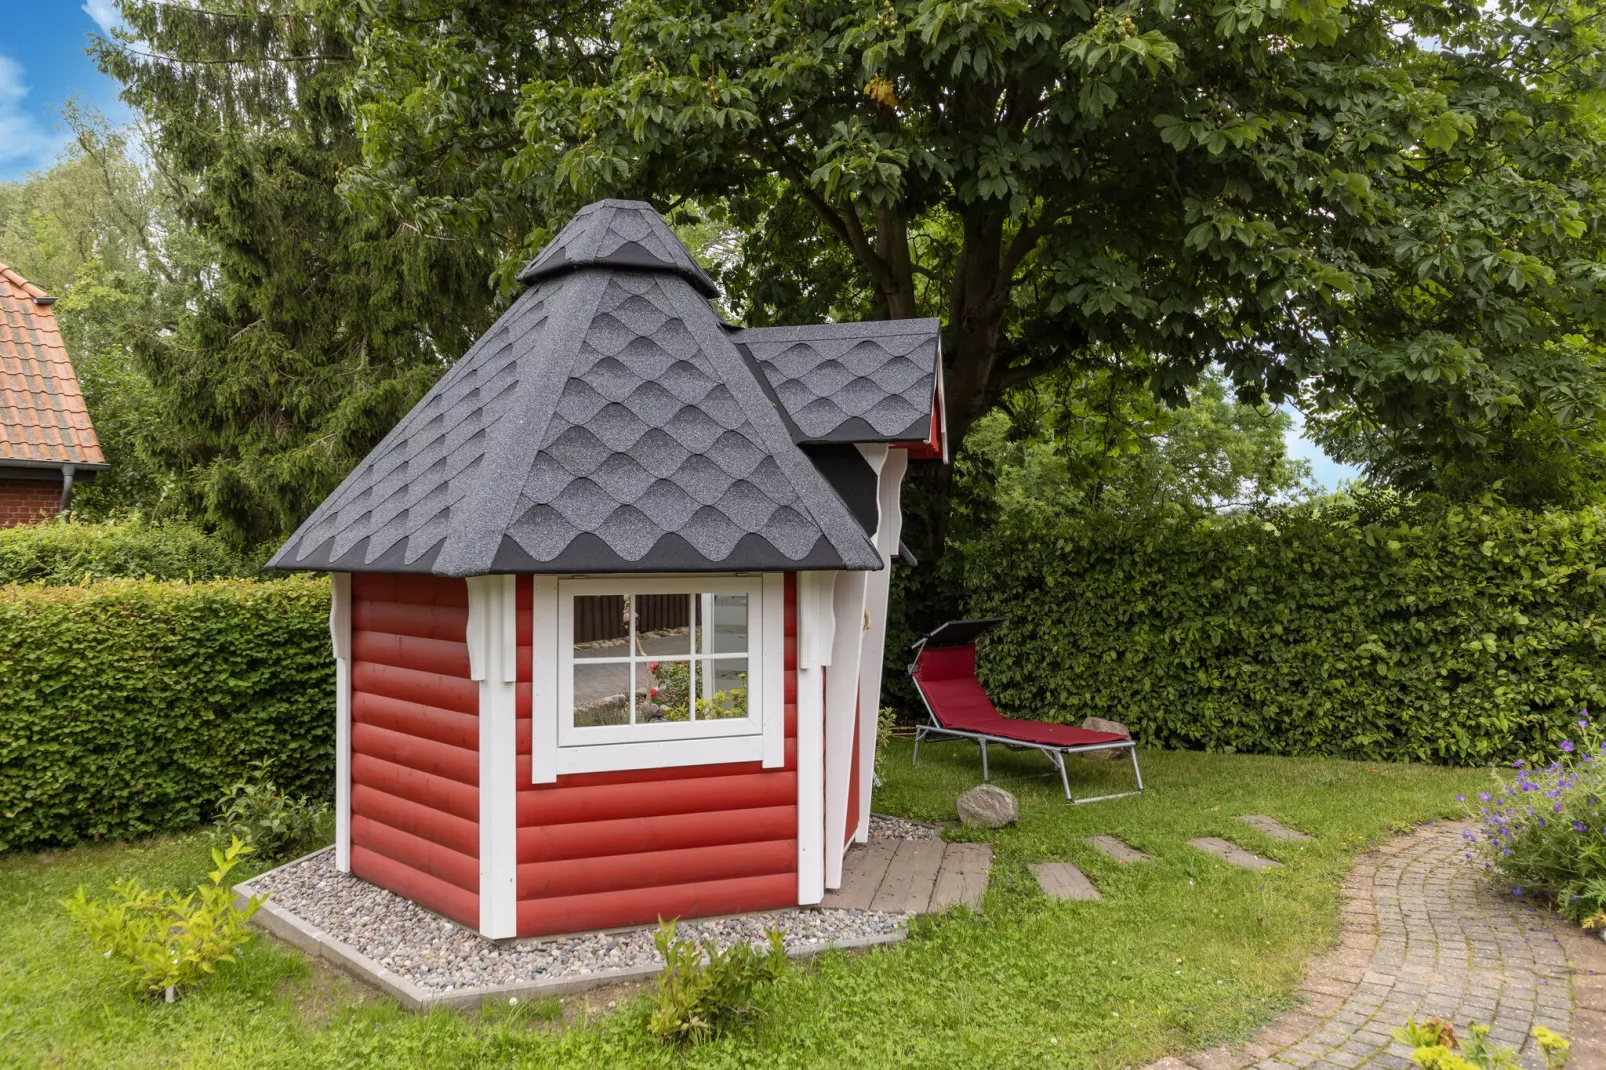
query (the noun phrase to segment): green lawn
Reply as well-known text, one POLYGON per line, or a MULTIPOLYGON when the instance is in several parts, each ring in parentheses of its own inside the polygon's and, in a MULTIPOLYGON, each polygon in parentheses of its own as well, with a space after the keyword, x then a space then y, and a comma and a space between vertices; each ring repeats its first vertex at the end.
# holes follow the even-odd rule
MULTIPOLYGON (((994 752, 993 777, 1022 800, 1018 827, 985 833, 954 829, 949 836, 990 841, 997 851, 984 917, 959 913, 922 922, 904 947, 862 955, 831 954, 797 970, 766 997, 764 1017, 746 1031, 692 1052, 684 1061, 695 1066, 1038 1066, 1117 1067, 1244 1036, 1288 1004, 1306 958, 1337 939, 1338 880, 1354 854, 1405 826, 1458 811, 1454 796, 1486 782, 1487 771, 1190 753, 1145 754, 1146 796, 1068 807, 1040 755, 994 752), (1025 869, 1027 862, 1074 860, 1105 894, 1100 903, 1059 904, 1043 898, 1025 869), (1234 870, 1183 845, 1186 838, 1222 835, 1287 865, 1263 876, 1234 870), (1268 841, 1234 819, 1242 813, 1267 813, 1318 837, 1311 844, 1268 841), (1123 869, 1082 842, 1096 833, 1113 833, 1155 857, 1152 863, 1123 869)), ((252 942, 237 968, 224 967, 214 983, 175 1005, 147 1005, 118 989, 112 966, 86 950, 56 902, 83 882, 94 892, 130 873, 155 883, 194 884, 207 868, 202 834, 0 859, 0 1064, 87 1066, 419 1067, 673 1065, 680 1061, 646 1037, 640 1001, 561 1029, 537 1023, 540 1009, 502 1007, 476 1015, 409 1015, 267 938, 252 942)), ((951 818, 954 794, 980 781, 975 748, 951 744, 924 747, 920 767, 910 768, 907 742, 897 741, 877 808, 918 818, 951 818)), ((1077 790, 1115 790, 1131 776, 1129 764, 1074 762, 1077 790)))

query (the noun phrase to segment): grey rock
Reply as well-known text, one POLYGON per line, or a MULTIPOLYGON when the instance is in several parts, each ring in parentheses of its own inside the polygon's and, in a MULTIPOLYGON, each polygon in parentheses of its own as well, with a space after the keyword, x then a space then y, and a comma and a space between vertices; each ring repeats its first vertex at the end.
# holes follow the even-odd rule
POLYGON ((962 824, 968 827, 998 828, 1015 823, 1020 815, 1017 799, 1009 792, 990 784, 983 784, 961 794, 955 803, 962 824))
MULTIPOLYGON (((1097 717, 1087 717, 1079 727, 1091 731, 1115 733, 1130 738, 1130 730, 1124 723, 1097 717)), ((1083 759, 1098 761, 1111 760, 1119 755, 1124 756, 1121 751, 1111 750, 1083 752, 1083 759)))

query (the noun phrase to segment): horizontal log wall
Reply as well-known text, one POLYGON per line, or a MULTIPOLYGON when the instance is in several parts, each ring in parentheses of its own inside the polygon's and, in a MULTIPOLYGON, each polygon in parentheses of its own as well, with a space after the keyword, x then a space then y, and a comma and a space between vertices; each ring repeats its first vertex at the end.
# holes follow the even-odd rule
POLYGON ((786 577, 785 642, 786 761, 783 768, 767 770, 758 762, 562 776, 552 785, 531 784, 531 584, 525 577, 518 583, 518 934, 532 936, 655 922, 660 918, 699 917, 793 906, 797 900, 796 606, 794 576, 786 577))
POLYGON ((474 929, 479 925, 478 685, 470 678, 466 633, 468 604, 466 584, 461 580, 421 576, 356 574, 352 580, 352 825, 352 872, 474 929))

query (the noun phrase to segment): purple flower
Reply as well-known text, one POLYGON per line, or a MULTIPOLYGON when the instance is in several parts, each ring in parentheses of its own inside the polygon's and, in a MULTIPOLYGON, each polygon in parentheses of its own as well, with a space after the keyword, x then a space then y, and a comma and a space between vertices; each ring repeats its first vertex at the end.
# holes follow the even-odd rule
POLYGON ((1479 795, 1479 800, 1487 802, 1491 799, 1490 793, 1486 792, 1481 792, 1479 795))
POLYGON ((1553 812, 1560 813, 1563 808, 1563 803, 1558 801, 1554 804, 1553 808, 1553 812))
POLYGON ((1520 887, 1515 887, 1515 885, 1512 889, 1512 895, 1520 897, 1523 893, 1523 889, 1520 887))
POLYGON ((1561 749, 1566 753, 1572 754, 1575 750, 1575 745, 1569 740, 1564 740, 1561 745, 1561 749))
POLYGON ((1524 761, 1519 759, 1511 763, 1512 768, 1517 769, 1523 769, 1525 765, 1524 761))
POLYGON ((1588 826, 1584 823, 1580 821, 1573 821, 1573 827, 1574 831, 1582 833, 1588 831, 1588 826))
POLYGON ((1457 794, 1456 801, 1460 802, 1464 802, 1465 798, 1464 794, 1457 794))
POLYGON ((1587 728, 1588 723, 1587 719, 1580 719, 1577 723, 1579 728, 1587 728))

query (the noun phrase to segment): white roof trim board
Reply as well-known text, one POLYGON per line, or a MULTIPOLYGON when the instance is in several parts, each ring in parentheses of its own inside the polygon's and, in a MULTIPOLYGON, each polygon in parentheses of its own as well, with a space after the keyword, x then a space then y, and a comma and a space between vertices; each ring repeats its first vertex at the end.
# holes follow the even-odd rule
POLYGON ((301 526, 268 564, 281 569, 423 573, 450 576, 485 574, 877 569, 882 563, 863 526, 806 451, 813 445, 927 439, 938 364, 936 320, 737 330, 722 323, 707 299, 715 288, 661 218, 644 202, 606 201, 584 208, 520 276, 530 287, 301 526))

